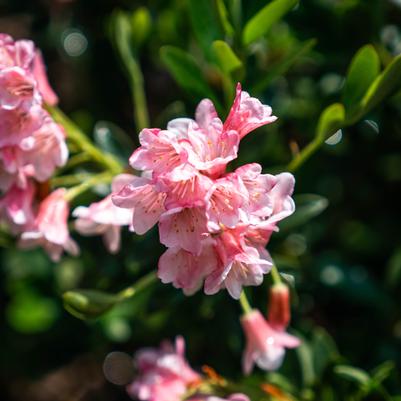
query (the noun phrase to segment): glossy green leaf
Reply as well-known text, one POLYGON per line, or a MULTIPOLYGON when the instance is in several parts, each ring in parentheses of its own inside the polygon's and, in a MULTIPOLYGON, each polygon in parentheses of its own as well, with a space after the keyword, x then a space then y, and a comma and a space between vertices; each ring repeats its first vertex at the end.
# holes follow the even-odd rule
POLYGON ((221 40, 217 40, 213 42, 212 47, 215 57, 219 66, 224 73, 230 74, 242 67, 242 62, 227 43, 221 40))
POLYGON ((352 115, 352 114, 358 106, 358 104, 365 94, 374 80, 378 75, 380 71, 380 62, 378 54, 372 45, 366 45, 359 50, 354 57, 350 65, 347 75, 343 91, 343 101, 348 114, 352 115))
POLYGON ((369 111, 378 104, 382 101, 388 96, 400 89, 401 85, 401 55, 399 55, 393 59, 393 60, 385 69, 375 80, 371 85, 368 90, 366 94, 362 100, 361 105, 365 113, 369 111))
POLYGON ((163 62, 169 71, 180 86, 189 93, 197 98, 202 97, 206 97, 211 98, 214 102, 218 102, 216 98, 208 85, 205 81, 202 72, 193 57, 188 53, 178 48, 171 46, 165 46, 161 48, 160 54, 163 62))
POLYGON ((193 28, 193 30, 198 41, 206 55, 209 56, 212 42, 221 37, 221 34, 214 8, 211 0, 188 0, 188 4, 190 17, 193 28))
POLYGON ((365 371, 361 369, 354 367, 346 365, 338 365, 334 367, 334 373, 339 376, 345 379, 356 383, 364 386, 368 385, 371 379, 368 373, 365 371))
POLYGON ((273 0, 263 8, 246 23, 244 30, 242 40, 244 45, 248 45, 266 34, 274 23, 278 21, 287 13, 297 5, 299 0, 273 0))
POLYGON ((285 231, 293 229, 306 223, 311 219, 317 216, 323 212, 327 208, 328 204, 328 200, 320 195, 310 194, 304 194, 300 195, 296 195, 294 199, 296 207, 296 211, 292 215, 288 217, 280 223, 280 229, 285 231))
POLYGON ((84 289, 77 289, 79 290, 68 291, 63 294, 64 307, 69 312, 76 317, 81 318, 79 319, 95 318, 110 310, 115 304, 122 299, 116 295, 96 290, 84 289))
POLYGON ((132 33, 133 45, 138 48, 147 38, 151 30, 152 26, 152 20, 149 11, 146 7, 140 7, 134 12, 131 17, 132 33))
POLYGON ((344 123, 345 117, 345 110, 343 105, 339 103, 335 103, 327 107, 322 113, 319 119, 317 130, 317 136, 323 140, 334 133, 341 128, 344 123))
POLYGON ((226 35, 230 38, 234 36, 234 29, 229 19, 228 13, 224 0, 216 0, 216 4, 219 17, 220 21, 226 35))

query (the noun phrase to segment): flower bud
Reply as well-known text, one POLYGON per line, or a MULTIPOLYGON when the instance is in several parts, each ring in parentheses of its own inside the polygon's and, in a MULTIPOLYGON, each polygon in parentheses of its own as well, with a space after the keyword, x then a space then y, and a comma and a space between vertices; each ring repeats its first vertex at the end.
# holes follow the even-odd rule
POLYGON ((270 289, 269 295, 268 316, 268 320, 270 324, 274 329, 279 330, 285 330, 289 323, 291 318, 290 305, 290 295, 288 286, 281 283, 273 285, 270 289))

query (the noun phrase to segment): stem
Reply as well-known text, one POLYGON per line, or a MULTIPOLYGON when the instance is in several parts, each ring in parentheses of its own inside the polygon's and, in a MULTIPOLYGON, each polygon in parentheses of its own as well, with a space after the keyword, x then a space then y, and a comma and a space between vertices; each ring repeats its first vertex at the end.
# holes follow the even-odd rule
POLYGON ((111 182, 113 175, 109 172, 105 172, 92 176, 85 181, 78 185, 69 189, 65 194, 65 198, 69 203, 75 198, 84 192, 90 189, 94 186, 98 184, 111 182))
POLYGON ((304 162, 310 158, 320 147, 324 142, 324 139, 321 139, 317 137, 298 153, 288 165, 287 169, 291 172, 294 172, 300 168, 304 162))
POLYGON ((91 174, 83 173, 77 173, 79 174, 75 174, 60 176, 58 176, 51 178, 50 183, 52 187, 61 187, 77 185, 81 184, 83 181, 91 177, 92 176, 91 174))
POLYGON ((133 296, 138 292, 146 288, 152 284, 157 281, 157 275, 155 271, 152 271, 140 279, 134 284, 133 285, 126 288, 119 292, 117 295, 120 299, 120 300, 124 300, 129 298, 133 296))
POLYGON ((59 108, 55 107, 47 106, 47 109, 54 119, 57 122, 63 126, 67 132, 67 137, 72 141, 85 153, 90 156, 91 159, 106 167, 111 172, 114 174, 118 174, 122 171, 123 167, 119 161, 115 157, 108 153, 105 153, 96 147, 90 140, 72 120, 62 112, 59 108))
POLYGON ((252 310, 252 308, 248 300, 244 290, 241 293, 239 300, 241 307, 245 315, 251 312, 252 310))
POLYGON ((281 284, 282 280, 277 268, 274 264, 271 270, 272 279, 274 284, 281 284))

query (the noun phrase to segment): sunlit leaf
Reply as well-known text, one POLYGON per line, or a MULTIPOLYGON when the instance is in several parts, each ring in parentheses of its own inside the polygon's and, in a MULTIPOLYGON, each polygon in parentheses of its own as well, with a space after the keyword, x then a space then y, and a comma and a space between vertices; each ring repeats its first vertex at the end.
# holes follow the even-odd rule
POLYGON ((399 89, 401 85, 401 55, 399 55, 393 59, 393 60, 385 69, 375 80, 371 85, 368 90, 361 103, 362 108, 364 109, 365 113, 367 112, 377 105, 382 101, 388 96, 399 89))
POLYGON ((334 373, 339 376, 345 379, 356 383, 364 386, 368 385, 371 378, 367 372, 361 369, 352 366, 344 365, 338 365, 334 367, 334 373))
POLYGON ((297 5, 299 0, 273 0, 263 8, 247 22, 244 29, 242 38, 244 45, 248 45, 266 34, 274 23, 278 21, 287 13, 297 5))
POLYGON ((329 106, 324 110, 320 116, 317 128, 317 136, 323 140, 336 131, 341 128, 344 122, 345 118, 345 110, 343 105, 339 103, 336 103, 329 106))
POLYGON ((323 212, 327 208, 328 204, 328 200, 326 198, 319 195, 311 194, 303 194, 294 196, 294 200, 296 205, 296 209, 294 213, 280 223, 280 230, 289 230, 302 225, 306 223, 311 219, 317 216, 323 212))
POLYGON ((217 40, 213 42, 212 47, 215 56, 219 66, 224 73, 229 74, 235 71, 242 67, 242 62, 227 43, 221 40, 217 40))
POLYGON ((350 65, 345 82, 343 93, 343 100, 348 114, 352 115, 358 104, 358 103, 363 97, 372 83, 378 75, 380 71, 380 62, 378 54, 372 45, 366 45, 359 50, 354 57, 350 65))

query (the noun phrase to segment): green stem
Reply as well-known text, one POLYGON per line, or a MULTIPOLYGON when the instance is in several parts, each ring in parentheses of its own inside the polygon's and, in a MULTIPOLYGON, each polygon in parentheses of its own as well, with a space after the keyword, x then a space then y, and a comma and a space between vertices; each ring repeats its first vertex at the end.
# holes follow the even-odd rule
POLYGON ((297 154, 287 166, 287 170, 291 172, 294 172, 300 168, 304 163, 307 160, 317 151, 324 142, 324 137, 322 141, 322 139, 318 137, 314 137, 316 138, 311 142, 304 148, 303 148, 301 152, 297 154))
POLYGON ((239 300, 241 307, 245 315, 249 313, 252 311, 252 308, 250 304, 244 291, 244 289, 241 293, 239 300))
POLYGON ((281 277, 276 266, 274 264, 271 270, 272 279, 274 284, 280 284, 282 281, 281 277))
POLYGON ((157 281, 157 275, 155 271, 152 271, 140 279, 134 284, 124 289, 117 294, 120 300, 124 300, 129 298, 133 296, 138 292, 146 288, 152 284, 157 281))
POLYGON ((85 180, 91 177, 92 176, 91 174, 83 173, 77 173, 79 174, 74 174, 68 175, 58 176, 51 178, 50 183, 52 187, 61 187, 78 185, 82 183, 85 180))
POLYGON ((65 198, 69 203, 78 196, 90 189, 96 185, 106 183, 110 183, 114 175, 109 172, 104 172, 99 174, 92 176, 82 183, 67 190, 65 198))
POLYGON ((115 157, 108 153, 105 153, 96 147, 90 140, 72 120, 62 112, 59 108, 55 107, 47 106, 47 109, 54 119, 57 122, 63 126, 67 133, 67 137, 92 159, 105 167, 114 174, 120 174, 124 167, 121 164, 115 157))

